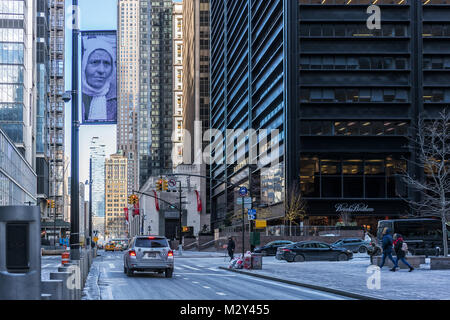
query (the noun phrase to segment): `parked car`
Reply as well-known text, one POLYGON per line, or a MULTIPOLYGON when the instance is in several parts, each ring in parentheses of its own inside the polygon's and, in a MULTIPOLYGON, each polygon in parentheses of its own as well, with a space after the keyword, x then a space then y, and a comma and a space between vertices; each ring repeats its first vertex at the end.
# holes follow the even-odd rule
POLYGON ((165 278, 171 278, 174 270, 174 255, 166 238, 161 236, 136 236, 131 241, 128 249, 124 254, 124 273, 128 276, 133 276, 134 271, 165 273, 165 278))
POLYGON ((366 253, 370 248, 371 250, 371 243, 370 241, 366 241, 362 239, 356 238, 345 238, 337 241, 332 244, 332 246, 340 248, 344 248, 350 250, 354 253, 366 253))
POLYGON ((278 241, 274 241, 270 242, 263 246, 255 248, 254 253, 260 253, 267 256, 272 256, 276 255, 277 249, 280 247, 286 246, 294 243, 294 242, 287 240, 276 240, 278 241))
POLYGON ((328 244, 322 242, 312 241, 302 241, 283 247, 278 248, 276 256, 277 260, 285 260, 288 262, 320 261, 328 260, 341 261, 346 261, 353 258, 353 252, 347 249, 335 247, 328 244))

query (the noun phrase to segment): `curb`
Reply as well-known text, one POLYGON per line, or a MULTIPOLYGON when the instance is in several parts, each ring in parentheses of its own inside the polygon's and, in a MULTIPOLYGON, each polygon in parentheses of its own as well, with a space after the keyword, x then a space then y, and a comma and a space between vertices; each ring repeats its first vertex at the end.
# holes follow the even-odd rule
POLYGON ((252 273, 247 271, 243 271, 234 269, 231 269, 219 266, 219 269, 225 270, 246 275, 265 279, 284 283, 288 284, 307 288, 330 293, 339 295, 360 300, 384 300, 384 299, 352 293, 345 291, 319 286, 292 281, 265 275, 252 273))

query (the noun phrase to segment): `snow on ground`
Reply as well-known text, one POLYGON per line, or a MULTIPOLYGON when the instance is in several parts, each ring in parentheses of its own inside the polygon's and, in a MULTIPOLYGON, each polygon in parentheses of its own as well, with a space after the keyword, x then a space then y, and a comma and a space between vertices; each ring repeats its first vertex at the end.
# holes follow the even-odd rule
POLYGON ((405 269, 394 272, 389 271, 390 268, 385 266, 381 271, 380 278, 381 289, 377 290, 371 290, 367 288, 367 282, 369 278, 373 273, 367 273, 367 270, 370 265, 370 260, 368 254, 355 254, 353 260, 341 262, 335 261, 317 261, 290 263, 283 261, 277 260, 273 257, 263 257, 263 270, 251 270, 250 272, 284 279, 294 281, 326 287, 391 300, 408 300, 412 299, 423 300, 446 300, 450 299, 450 270, 430 270, 429 265, 429 259, 426 260, 427 264, 421 265, 421 269, 415 269, 412 273, 405 269))

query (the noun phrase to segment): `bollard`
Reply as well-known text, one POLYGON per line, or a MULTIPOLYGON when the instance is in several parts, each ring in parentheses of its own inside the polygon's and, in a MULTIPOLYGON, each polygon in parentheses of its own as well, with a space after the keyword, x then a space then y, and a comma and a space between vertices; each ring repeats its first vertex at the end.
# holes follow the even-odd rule
POLYGON ((75 293, 75 300, 80 300, 81 298, 81 283, 82 281, 81 276, 82 278, 81 269, 81 260, 71 260, 69 264, 71 267, 72 265, 72 270, 74 270, 75 274, 74 279, 75 293))
POLYGON ((47 280, 45 281, 41 281, 41 289, 43 293, 51 294, 51 299, 49 300, 62 300, 63 290, 63 284, 62 280, 47 280))
POLYGON ((67 264, 63 267, 58 268, 58 270, 64 270, 64 268, 66 268, 66 272, 69 272, 71 276, 70 277, 67 284, 69 289, 69 290, 73 291, 72 296, 73 300, 78 300, 79 293, 78 293, 80 286, 80 272, 79 268, 77 264, 72 262, 67 264))
POLYGON ((73 290, 70 290, 67 285, 68 280, 72 273, 68 272, 53 272, 51 273, 50 274, 50 280, 61 280, 62 282, 62 293, 61 300, 73 300, 73 293, 72 295, 73 290))
POLYGON ((52 300, 52 296, 51 294, 47 294, 43 293, 42 295, 41 293, 41 300, 52 300))

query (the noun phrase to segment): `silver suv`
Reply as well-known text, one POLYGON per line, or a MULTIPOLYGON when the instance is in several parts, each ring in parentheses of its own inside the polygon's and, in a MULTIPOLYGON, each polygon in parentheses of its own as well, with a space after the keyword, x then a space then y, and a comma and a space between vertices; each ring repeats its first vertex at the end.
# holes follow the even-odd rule
POLYGON ((171 278, 173 273, 174 265, 174 255, 169 245, 168 241, 165 237, 157 236, 135 236, 130 242, 129 249, 124 254, 124 273, 128 276, 133 276, 134 271, 152 272, 165 273, 165 278, 171 278))

